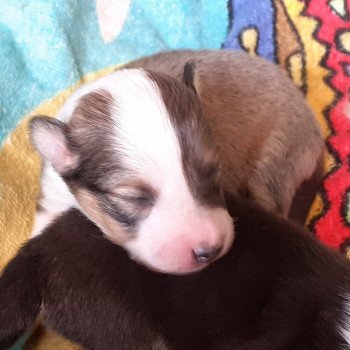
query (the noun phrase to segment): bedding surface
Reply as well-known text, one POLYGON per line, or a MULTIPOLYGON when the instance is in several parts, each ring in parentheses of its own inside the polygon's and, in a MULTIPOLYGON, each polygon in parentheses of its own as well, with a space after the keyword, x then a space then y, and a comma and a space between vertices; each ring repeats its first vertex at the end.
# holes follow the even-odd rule
MULTIPOLYGON (((54 116, 67 97, 81 84, 99 78, 132 59, 164 50, 180 48, 207 48, 245 50, 253 55, 259 55, 282 66, 305 95, 321 126, 327 143, 327 156, 325 161, 323 185, 312 206, 306 225, 326 244, 339 250, 350 257, 350 105, 349 101, 350 75, 350 0, 228 0, 88 0, 84 1, 58 0, 5 0, 0 2, 0 250, 0 270, 29 236, 39 190, 40 161, 30 144, 27 129, 28 119, 37 113, 54 116)), ((40 327, 33 333, 29 333, 13 349, 74 349, 78 347, 40 327)))

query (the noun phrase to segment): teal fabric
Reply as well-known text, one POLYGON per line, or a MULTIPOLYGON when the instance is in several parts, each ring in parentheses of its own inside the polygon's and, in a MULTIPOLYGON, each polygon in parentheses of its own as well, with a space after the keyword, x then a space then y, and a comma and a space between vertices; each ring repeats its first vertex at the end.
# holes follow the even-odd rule
MULTIPOLYGON (((79 78, 89 72, 131 60, 137 57, 163 50, 178 48, 220 48, 225 38, 228 25, 227 0, 132 0, 121 32, 111 43, 104 43, 100 33, 94 0, 75 1, 71 0, 1 0, 0 5, 0 144, 23 116, 42 102, 75 83, 79 78)), ((115 0, 119 3, 124 0, 115 0)))
POLYGON ((9 349, 10 350, 22 350, 24 347, 25 342, 27 339, 27 337, 24 337, 20 339, 14 346, 9 349))

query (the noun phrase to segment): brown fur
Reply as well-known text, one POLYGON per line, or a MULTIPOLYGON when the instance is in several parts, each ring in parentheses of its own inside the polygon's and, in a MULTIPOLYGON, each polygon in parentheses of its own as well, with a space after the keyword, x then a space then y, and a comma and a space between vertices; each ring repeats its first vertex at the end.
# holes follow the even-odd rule
POLYGON ((73 116, 69 124, 69 136, 74 142, 79 154, 79 166, 74 175, 79 174, 79 182, 92 185, 105 190, 116 181, 115 177, 124 172, 120 171, 121 164, 116 157, 116 151, 110 147, 112 140, 115 136, 111 130, 112 129, 111 110, 113 102, 112 96, 106 90, 98 90, 84 95, 79 101, 74 111, 73 116))
POLYGON ((78 189, 75 195, 81 206, 86 214, 93 222, 97 223, 103 232, 113 232, 114 234, 107 237, 119 245, 123 245, 127 239, 132 237, 127 237, 118 223, 118 222, 105 212, 98 201, 98 199, 91 193, 86 190, 78 189))
MULTIPOLYGON (((320 129, 304 98, 286 74, 276 66, 259 58, 232 51, 175 51, 156 55, 128 64, 124 68, 140 68, 144 70, 141 75, 147 75, 145 90, 134 89, 132 76, 141 72, 122 72, 91 85, 79 92, 62 108, 59 117, 67 121, 71 118, 67 125, 44 118, 33 119, 32 130, 38 150, 53 164, 76 198, 70 198, 66 192, 67 206, 77 206, 109 236, 115 235, 116 243, 137 246, 145 236, 152 247, 158 248, 152 235, 142 235, 148 215, 153 226, 156 220, 168 223, 164 217, 175 208, 174 220, 183 220, 183 208, 171 207, 182 187, 171 193, 170 199, 165 188, 157 186, 157 172, 147 171, 148 161, 153 167, 154 159, 146 152, 144 160, 142 150, 129 149, 126 134, 137 132, 145 147, 153 142, 152 126, 147 132, 137 126, 133 130, 123 131, 124 120, 130 121, 134 112, 132 106, 139 106, 135 114, 141 118, 155 97, 158 102, 150 114, 161 112, 162 118, 168 118, 176 135, 170 134, 170 138, 177 137, 180 147, 174 154, 180 153, 182 168, 177 179, 184 178, 195 205, 187 207, 197 215, 197 208, 206 211, 206 217, 215 206, 228 219, 225 232, 227 247, 230 243, 231 221, 227 214, 222 196, 222 188, 251 198, 267 209, 292 218, 305 217, 310 201, 305 199, 303 183, 310 180, 317 184, 321 175, 314 171, 321 158, 324 145, 320 129), (294 215, 290 210, 293 198, 300 188, 302 206, 295 206, 305 212, 294 215), (157 201, 164 193, 169 202, 160 209, 165 211, 157 211, 157 201), (123 94, 119 96, 118 89, 127 96, 127 104, 123 105, 123 94), (137 235, 140 240, 128 241, 137 235), (311 179, 313 172, 317 175, 318 179, 311 179), (153 96, 151 100, 142 96, 153 96), (119 76, 122 80, 113 82, 119 76)), ((195 256, 196 263, 216 256, 223 241, 220 234, 210 248, 202 247, 203 242, 198 242, 188 250, 191 259, 195 256)), ((64 189, 65 184, 50 182, 49 175, 45 181, 50 206, 55 200, 56 192, 50 190, 50 184, 64 189)), ((168 168, 173 161, 159 143, 155 145, 155 154, 160 154, 157 166, 162 166, 164 156, 169 161, 168 168)), ((175 251, 172 264, 182 260, 175 251)), ((203 229, 199 229, 198 239, 203 241, 203 229)), ((217 228, 225 221, 219 220, 214 222, 217 228)), ((160 183, 165 184, 171 176, 167 175, 160 183)), ((180 227, 179 234, 187 229, 180 227)), ((172 242, 169 247, 177 246, 172 242)))
POLYGON ((247 194, 251 196, 266 208, 279 212, 287 216, 295 193, 303 181, 311 177, 321 156, 324 145, 320 129, 302 94, 293 84, 285 72, 260 58, 248 56, 244 53, 228 51, 194 51, 187 50, 162 53, 129 63, 124 67, 129 68, 140 67, 167 74, 182 81, 184 65, 188 62, 193 62, 195 66, 194 86, 200 98, 204 113, 213 131, 214 142, 218 145, 220 158, 222 165, 222 182, 227 189, 247 194))
POLYGON ((350 287, 350 275, 349 264, 342 256, 320 244, 308 232, 240 198, 225 194, 229 213, 236 218, 237 239, 227 254, 202 272, 183 276, 176 276, 155 273, 129 259, 125 251, 107 240, 97 227, 76 210, 68 211, 59 218, 41 235, 29 241, 8 265, 0 279, 0 350, 10 345, 32 326, 39 312, 45 324, 58 333, 90 350, 141 350, 145 349, 202 350, 349 350, 349 343, 342 333, 349 332, 348 295, 350 287))

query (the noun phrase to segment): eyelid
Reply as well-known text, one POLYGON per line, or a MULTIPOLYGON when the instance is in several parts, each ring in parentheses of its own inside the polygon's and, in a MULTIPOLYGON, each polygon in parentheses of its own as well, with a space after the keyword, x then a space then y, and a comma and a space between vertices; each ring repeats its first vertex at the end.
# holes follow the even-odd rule
POLYGON ((109 192, 113 195, 124 198, 127 197, 135 197, 137 196, 142 192, 138 190, 131 186, 119 186, 111 192, 109 192))
POLYGON ((116 199, 128 201, 140 202, 144 201, 145 203, 149 201, 149 204, 154 204, 156 196, 155 197, 155 192, 148 186, 138 186, 123 185, 116 187, 113 191, 109 191, 108 194, 116 199))

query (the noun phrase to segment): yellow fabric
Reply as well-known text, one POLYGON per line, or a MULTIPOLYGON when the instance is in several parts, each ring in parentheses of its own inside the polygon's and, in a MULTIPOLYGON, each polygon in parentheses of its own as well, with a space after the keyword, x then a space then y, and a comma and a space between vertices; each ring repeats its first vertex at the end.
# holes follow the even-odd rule
POLYGON ((82 348, 78 345, 73 343, 63 338, 54 332, 50 332, 42 326, 39 326, 34 332, 30 339, 27 342, 24 348, 26 350, 78 350, 82 348))
MULTIPOLYGON (((324 69, 320 63, 327 49, 314 39, 313 34, 317 27, 318 23, 312 18, 306 17, 301 14, 306 4, 293 0, 284 0, 285 8, 304 44, 306 60, 306 79, 308 86, 306 98, 320 124, 325 138, 330 135, 330 129, 324 117, 324 111, 332 102, 336 97, 334 92, 326 85, 324 80, 329 73, 328 70, 324 69)), ((317 196, 311 208, 307 219, 307 223, 314 217, 321 212, 324 204, 320 196, 317 196)), ((327 152, 325 159, 324 171, 331 169, 335 163, 331 155, 327 152)), ((294 69, 300 69, 296 65, 294 69)))

